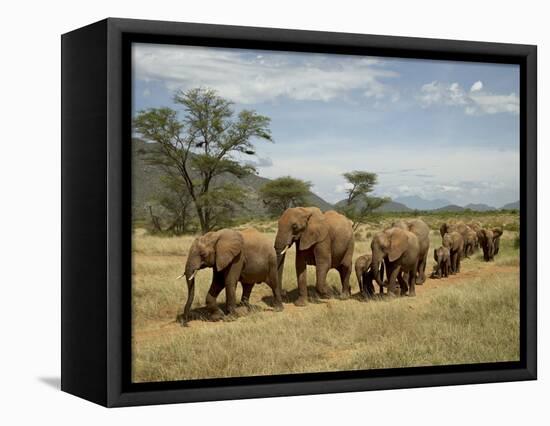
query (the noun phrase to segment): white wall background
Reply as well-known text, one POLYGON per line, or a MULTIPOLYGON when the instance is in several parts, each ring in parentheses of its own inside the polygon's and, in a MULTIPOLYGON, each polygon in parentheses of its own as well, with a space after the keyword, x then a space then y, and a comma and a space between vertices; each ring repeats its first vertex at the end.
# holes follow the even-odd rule
MULTIPOLYGON (((548 12, 541 1, 399 1, 267 1, 221 0, 173 1, 159 0, 55 2, 21 0, 2 3, 0 89, 0 204, 0 424, 27 424, 31 422, 70 424, 227 424, 340 424, 349 421, 365 424, 397 423, 430 425, 499 424, 542 424, 548 417, 549 374, 547 361, 550 338, 547 326, 550 312, 547 308, 549 292, 545 285, 550 276, 543 268, 546 251, 540 243, 539 308, 539 381, 532 382, 253 400, 107 410, 58 391, 60 344, 60 34, 109 16, 180 21, 442 38, 537 44, 539 49, 539 218, 543 218, 550 213, 544 187, 549 178, 548 117, 550 109, 546 80, 550 74, 548 12)), ((541 219, 539 223, 539 241, 548 236, 549 228, 541 219)))

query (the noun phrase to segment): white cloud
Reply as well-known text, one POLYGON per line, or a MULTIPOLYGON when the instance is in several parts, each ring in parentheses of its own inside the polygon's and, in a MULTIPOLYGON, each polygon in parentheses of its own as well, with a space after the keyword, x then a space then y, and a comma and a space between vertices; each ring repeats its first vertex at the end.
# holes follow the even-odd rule
POLYGON ((474 92, 479 91, 483 89, 483 83, 481 81, 477 81, 471 86, 470 91, 470 92, 474 92))
POLYGON ((352 90, 357 90, 366 97, 376 100, 387 99, 392 102, 399 100, 399 93, 382 80, 398 76, 395 72, 384 69, 380 60, 373 58, 361 58, 350 56, 338 56, 321 54, 277 53, 250 54, 250 51, 233 49, 220 49, 184 46, 142 45, 134 45, 133 57, 135 77, 144 81, 161 81, 171 90, 206 86, 216 89, 225 97, 237 102, 248 104, 269 101, 282 97, 299 100, 329 101, 339 98, 345 98, 352 90))
POLYGON ((429 107, 435 105, 455 106, 464 108, 464 112, 469 115, 475 115, 505 113, 519 114, 519 97, 514 93, 506 95, 498 94, 494 94, 483 90, 483 83, 480 81, 475 82, 471 87, 468 93, 456 82, 450 84, 433 81, 422 86, 419 100, 424 107, 429 107))
POLYGON ((280 146, 274 145, 266 145, 273 160, 273 167, 261 171, 262 176, 272 178, 289 175, 313 182, 317 193, 327 201, 334 202, 344 199, 347 184, 341 173, 353 170, 369 170, 378 174, 377 195, 395 198, 406 195, 417 195, 425 199, 446 199, 461 206, 470 203, 485 203, 497 207, 519 197, 519 152, 515 150, 502 150, 492 147, 471 147, 457 151, 456 146, 438 145, 436 140, 426 146, 411 144, 389 145, 372 141, 368 143, 360 143, 350 140, 339 140, 339 150, 312 150, 312 146, 319 146, 320 140, 315 140, 302 140, 280 146), (422 166, 423 176, 417 176, 416 169, 422 166))

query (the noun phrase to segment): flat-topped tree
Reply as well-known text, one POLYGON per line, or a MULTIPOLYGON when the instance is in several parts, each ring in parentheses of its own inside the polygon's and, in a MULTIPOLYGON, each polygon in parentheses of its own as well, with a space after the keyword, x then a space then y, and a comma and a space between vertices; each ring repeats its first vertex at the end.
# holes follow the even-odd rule
POLYGON ((240 178, 256 171, 253 166, 239 162, 235 155, 254 155, 255 151, 253 143, 253 139, 272 141, 271 132, 269 128, 270 118, 259 114, 252 110, 241 110, 236 116, 231 102, 221 97, 212 89, 197 88, 186 91, 177 91, 173 98, 175 103, 182 106, 183 118, 179 118, 178 112, 170 108, 152 108, 138 112, 134 120, 134 130, 146 140, 157 143, 155 149, 144 153, 149 163, 161 166, 167 175, 181 178, 193 204, 203 233, 223 225, 236 206, 243 203, 245 195, 242 189, 233 184, 213 185, 214 179, 225 172, 240 178))
POLYGON ((260 188, 260 195, 270 214, 276 217, 280 216, 285 210, 291 207, 307 206, 307 197, 310 193, 311 186, 311 182, 305 181, 288 176, 284 176, 268 182, 260 188))
POLYGON ((391 199, 387 198, 383 198, 370 195, 374 190, 375 185, 378 183, 376 173, 364 171, 353 171, 342 174, 348 183, 346 191, 347 195, 344 205, 338 209, 341 213, 347 216, 353 223, 353 229, 356 230, 360 224, 366 222, 368 218, 373 212, 391 199))

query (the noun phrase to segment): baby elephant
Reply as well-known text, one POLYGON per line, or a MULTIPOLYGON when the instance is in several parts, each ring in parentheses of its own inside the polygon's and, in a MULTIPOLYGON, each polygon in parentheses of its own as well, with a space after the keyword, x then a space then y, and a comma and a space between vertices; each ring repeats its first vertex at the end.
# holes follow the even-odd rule
POLYGON ((451 267, 450 250, 445 247, 441 246, 434 250, 434 259, 436 263, 434 266, 434 272, 432 276, 437 278, 448 277, 451 267))
MULTIPOLYGON (((372 254, 366 254, 356 259, 355 264, 355 271, 361 295, 366 298, 371 298, 375 293, 373 282, 374 278, 374 274, 372 270, 372 254)), ((381 275, 383 278, 384 270, 384 265, 382 262, 381 269, 381 275)), ((383 287, 380 287, 380 293, 383 293, 383 287)))

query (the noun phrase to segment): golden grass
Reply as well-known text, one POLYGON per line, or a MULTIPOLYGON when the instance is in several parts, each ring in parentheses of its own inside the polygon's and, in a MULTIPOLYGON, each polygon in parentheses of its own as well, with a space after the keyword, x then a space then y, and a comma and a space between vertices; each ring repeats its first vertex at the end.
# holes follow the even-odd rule
MULTIPOLYGON (((287 292, 285 311, 278 313, 271 310, 271 290, 264 284, 255 287, 252 294, 253 311, 236 320, 214 323, 199 319, 190 322, 188 327, 182 327, 174 321, 186 298, 186 282, 174 280, 182 271, 192 236, 168 238, 149 236, 138 229, 134 234, 133 283, 133 380, 139 382, 345 370, 519 360, 519 253, 514 247, 516 232, 505 231, 501 241, 501 251, 494 262, 484 263, 479 252, 462 263, 462 273, 447 280, 430 280, 423 286, 417 287, 417 297, 365 302, 353 299, 347 300, 312 301, 308 307, 298 308, 291 303, 297 296, 294 266, 294 249, 288 251, 282 286, 287 292)), ((194 309, 203 307, 212 272, 205 270, 198 273, 194 309)), ((381 223, 376 226, 362 227, 363 238, 356 242, 354 259, 370 250, 370 235, 387 224, 381 223)), ((340 290, 339 274, 331 269, 327 278, 328 284, 340 290)), ((274 238, 276 227, 273 223, 253 224, 274 238)), ((431 232, 431 251, 442 243, 438 231, 431 232)), ((308 284, 314 286, 314 267, 308 267, 308 284)), ((352 275, 352 292, 358 292, 357 280, 352 275)), ((433 262, 430 253, 427 273, 431 272, 433 262)), ((219 296, 220 303, 224 302, 224 293, 219 296)))

